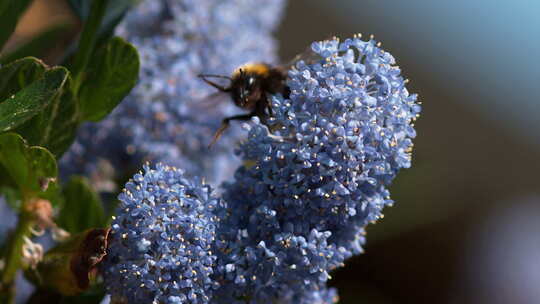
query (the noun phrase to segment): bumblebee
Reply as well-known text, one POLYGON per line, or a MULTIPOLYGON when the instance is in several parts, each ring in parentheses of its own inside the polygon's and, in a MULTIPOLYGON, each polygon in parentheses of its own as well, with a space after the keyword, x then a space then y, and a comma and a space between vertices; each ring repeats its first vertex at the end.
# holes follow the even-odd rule
POLYGON ((222 92, 229 94, 232 100, 237 107, 250 111, 247 114, 237 115, 223 119, 221 126, 216 132, 210 146, 212 146, 229 126, 230 121, 235 120, 246 121, 255 116, 259 117, 264 124, 268 116, 272 114, 269 99, 270 95, 280 93, 287 97, 289 93, 289 89, 286 85, 287 70, 281 67, 273 67, 264 63, 250 63, 237 68, 230 77, 221 75, 203 74, 197 75, 205 82, 222 92), (207 78, 222 78, 230 80, 229 86, 224 86, 210 80, 207 78))

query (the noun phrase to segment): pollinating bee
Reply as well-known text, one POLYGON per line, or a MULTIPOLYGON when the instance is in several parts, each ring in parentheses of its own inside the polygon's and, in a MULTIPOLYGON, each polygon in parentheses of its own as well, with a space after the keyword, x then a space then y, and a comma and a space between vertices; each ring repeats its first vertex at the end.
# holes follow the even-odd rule
POLYGON ((202 74, 198 75, 204 81, 217 89, 221 92, 229 94, 235 105, 250 112, 246 114, 232 116, 223 119, 221 126, 216 132, 210 146, 212 146, 229 126, 230 121, 235 120, 246 121, 255 116, 259 117, 262 123, 266 124, 267 119, 272 113, 271 104, 270 99, 272 95, 280 93, 286 98, 289 98, 290 90, 286 83, 287 74, 290 69, 294 69, 297 62, 302 61, 309 64, 314 63, 322 58, 309 47, 305 51, 299 54, 287 63, 282 65, 274 66, 264 63, 249 63, 241 66, 234 71, 231 76, 207 74, 202 74), (224 86, 210 80, 207 78, 216 78, 227 79, 229 82, 228 86, 224 86))
POLYGON ((212 146, 229 126, 230 121, 235 120, 247 121, 255 116, 259 117, 264 124, 268 116, 272 114, 269 99, 271 95, 280 93, 288 97, 289 90, 285 82, 287 73, 286 70, 280 67, 273 67, 264 63, 248 63, 236 69, 231 76, 204 74, 199 75, 205 82, 222 92, 230 94, 233 102, 240 108, 250 111, 249 113, 228 117, 223 120, 221 126, 216 132, 210 146, 212 146), (230 80, 229 86, 224 86, 210 80, 208 78, 222 78, 230 80))

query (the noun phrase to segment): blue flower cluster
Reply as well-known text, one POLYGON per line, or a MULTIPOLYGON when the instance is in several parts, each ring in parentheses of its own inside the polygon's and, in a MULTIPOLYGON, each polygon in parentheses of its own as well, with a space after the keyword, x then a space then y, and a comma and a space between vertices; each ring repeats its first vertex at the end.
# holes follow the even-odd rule
POLYGON ((201 73, 229 75, 239 65, 253 61, 275 62, 276 58, 276 42, 271 35, 281 17, 286 0, 147 0, 142 2, 127 15, 117 32, 137 47, 141 61, 140 81, 128 98, 104 121, 97 124, 89 124, 81 129, 76 143, 61 162, 63 174, 81 173, 87 175, 96 175, 98 160, 106 160, 119 172, 126 172, 142 160, 161 161, 169 165, 182 166, 188 175, 204 175, 213 183, 218 183, 232 176, 239 162, 232 151, 241 134, 234 124, 211 149, 206 149, 222 119, 238 111, 227 96, 210 97, 217 91, 196 77, 201 73))
POLYGON ((346 258, 361 253, 364 240, 364 226, 380 218, 382 207, 392 204, 387 188, 400 168, 410 167, 412 140, 415 136, 413 123, 420 111, 415 95, 410 95, 393 57, 378 47, 374 40, 364 41, 357 37, 340 42, 336 39, 313 43, 312 50, 320 59, 308 62, 300 61, 289 73, 288 82, 291 92, 289 98, 274 96, 272 100, 273 115, 266 126, 255 119, 247 140, 238 150, 248 164, 236 171, 234 182, 226 186, 224 197, 229 209, 223 213, 218 235, 218 276, 226 282, 218 292, 222 298, 250 298, 256 303, 269 303, 291 292, 291 303, 298 303, 300 298, 324 290, 330 271, 341 266, 346 258))
POLYGON ((210 279, 216 262, 216 257, 212 250, 217 219, 213 211, 220 201, 213 197, 210 186, 185 178, 183 172, 174 168, 158 164, 155 169, 145 166, 143 173, 136 174, 119 196, 121 203, 118 214, 113 220, 108 252, 103 268, 106 288, 114 298, 132 303, 165 303, 169 304, 190 303, 208 303, 216 283, 210 279))
POLYGON ((416 134, 412 125, 421 111, 414 94, 410 94, 405 87, 406 82, 391 55, 372 39, 365 41, 356 36, 341 42, 337 39, 313 43, 310 61, 298 61, 288 74, 289 96, 272 96, 272 114, 265 125, 256 118, 245 126, 249 131, 248 137, 237 149, 245 163, 236 171, 234 181, 224 184, 223 200, 211 199, 209 187, 194 183, 177 171, 160 165, 154 171, 147 168, 145 175, 136 175, 120 197, 122 204, 114 224, 110 252, 105 269, 106 282, 110 282, 109 292, 114 296, 120 295, 140 303, 150 303, 151 298, 166 303, 236 303, 331 304, 337 301, 337 291, 326 286, 331 271, 344 265, 345 259, 362 252, 365 225, 382 217, 382 208, 392 204, 387 188, 401 168, 410 168, 412 141, 416 134), (187 275, 192 270, 194 278, 187 275))

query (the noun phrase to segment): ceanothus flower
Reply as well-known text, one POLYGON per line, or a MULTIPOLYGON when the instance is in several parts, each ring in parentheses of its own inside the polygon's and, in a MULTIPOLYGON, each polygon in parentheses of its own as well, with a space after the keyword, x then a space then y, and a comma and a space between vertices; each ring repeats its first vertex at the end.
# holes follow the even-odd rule
POLYGON ((233 124, 211 150, 207 148, 222 119, 239 111, 226 95, 215 98, 211 96, 217 91, 196 76, 201 73, 228 75, 237 67, 248 62, 261 61, 271 63, 276 61, 276 43, 272 35, 280 19, 285 4, 285 0, 146 0, 130 11, 116 32, 135 45, 140 55, 141 67, 138 84, 116 110, 104 121, 81 128, 76 144, 62 159, 63 173, 82 173, 88 175, 97 175, 97 162, 105 160, 111 163, 118 175, 125 174, 143 159, 182 167, 188 175, 204 176, 212 183, 218 184, 223 180, 231 177, 240 160, 232 152, 241 134, 237 124, 233 124))
POLYGON ((299 61, 289 73, 287 83, 291 90, 290 96, 272 96, 272 115, 264 126, 256 117, 249 128, 249 138, 237 149, 246 162, 235 174, 235 181, 225 186, 224 198, 228 205, 221 213, 217 245, 219 269, 215 275, 223 284, 217 292, 219 301, 226 303, 248 299, 254 303, 267 303, 279 301, 286 295, 295 304, 304 295, 324 289, 331 270, 342 266, 345 259, 362 251, 365 226, 381 217, 382 208, 392 204, 387 188, 400 168, 410 168, 412 141, 416 134, 412 125, 420 111, 415 94, 410 95, 405 87, 406 83, 392 56, 381 49, 374 40, 364 41, 357 36, 340 43, 337 39, 312 43, 312 50, 319 58, 309 62, 299 61))
POLYGON ((215 238, 216 217, 213 212, 219 202, 212 194, 210 186, 185 177, 183 172, 173 167, 157 164, 154 169, 146 165, 143 173, 136 173, 119 196, 120 204, 112 224, 107 257, 102 268, 107 291, 114 298, 133 303, 159 303, 168 304, 191 303, 208 303, 216 283, 210 279, 216 265, 216 257, 212 250, 212 245, 215 238))

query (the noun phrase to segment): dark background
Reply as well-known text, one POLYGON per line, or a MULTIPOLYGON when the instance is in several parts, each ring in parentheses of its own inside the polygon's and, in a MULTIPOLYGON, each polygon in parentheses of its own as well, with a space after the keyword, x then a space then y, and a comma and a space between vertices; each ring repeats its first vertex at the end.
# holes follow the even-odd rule
MULTIPOLYGON (((453 1, 358 1, 290 0, 284 20, 277 34, 281 44, 280 56, 285 62, 312 42, 335 36, 346 38, 356 33, 373 34, 396 59, 406 77, 411 80, 408 86, 410 92, 418 93, 423 104, 422 116, 415 125, 418 134, 413 155, 413 168, 400 172, 391 190, 396 206, 385 209, 385 218, 368 227, 366 253, 349 261, 346 267, 334 273, 330 285, 338 287, 342 303, 540 303, 540 224, 540 154, 540 96, 538 85, 540 78, 540 17, 540 1, 526 1, 459 0, 453 1)), ((36 0, 33 7, 18 28, 12 46, 30 37, 47 25, 58 23, 69 24, 71 29, 63 33, 64 40, 69 41, 77 31, 77 23, 61 0, 36 0)), ((55 47, 48 56, 52 61, 55 57, 55 47)), ((62 43, 57 43, 56 49, 62 49, 62 43)))

